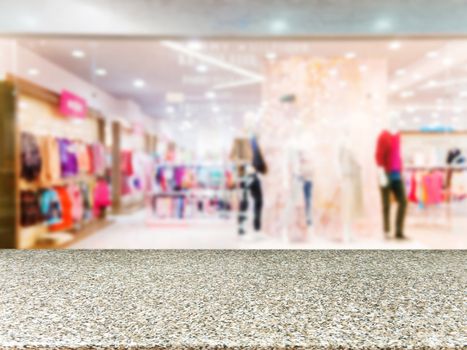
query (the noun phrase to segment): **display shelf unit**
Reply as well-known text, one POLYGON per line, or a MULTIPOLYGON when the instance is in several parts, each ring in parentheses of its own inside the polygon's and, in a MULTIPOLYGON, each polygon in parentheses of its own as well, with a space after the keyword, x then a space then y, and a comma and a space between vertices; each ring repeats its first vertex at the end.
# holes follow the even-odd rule
MULTIPOLYGON (((44 224, 37 225, 26 228, 21 226, 20 217, 21 217, 20 194, 21 190, 38 189, 45 184, 25 182, 20 176, 21 172, 21 155, 20 136, 23 131, 38 135, 60 136, 84 142, 98 142, 105 145, 105 118, 99 111, 89 107, 86 116, 80 123, 75 123, 59 114, 60 94, 13 75, 7 75, 6 81, 0 83, 0 126, 0 174, 1 178, 0 191, 0 248, 58 248, 71 244, 105 226, 110 222, 105 215, 80 223, 79 228, 65 231, 74 233, 70 239, 65 242, 54 244, 52 239, 47 242, 39 239, 39 233, 44 231, 44 224)), ((75 182, 94 175, 83 175, 68 179, 63 179, 46 185, 51 186, 62 185, 75 182)))

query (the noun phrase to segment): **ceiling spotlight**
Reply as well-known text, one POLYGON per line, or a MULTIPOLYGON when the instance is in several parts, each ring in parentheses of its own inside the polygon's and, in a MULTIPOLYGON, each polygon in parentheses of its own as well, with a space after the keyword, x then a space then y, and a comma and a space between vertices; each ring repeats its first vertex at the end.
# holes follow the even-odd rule
POLYGON ((431 51, 429 52, 425 55, 429 58, 433 59, 439 56, 439 53, 436 51, 431 51))
POLYGON ((348 52, 345 54, 345 58, 348 59, 354 59, 356 57, 356 53, 354 52, 348 52))
POLYGON ((436 87, 438 84, 438 82, 434 80, 430 80, 427 85, 427 87, 432 88, 436 87))
POLYGON ((399 90, 399 86, 396 84, 391 84, 389 88, 390 88, 390 90, 394 92, 399 90))
POLYGON ((212 109, 213 112, 216 113, 220 112, 220 108, 217 106, 213 106, 212 109))
POLYGON ((388 48, 391 50, 397 50, 401 48, 401 43, 398 41, 394 41, 390 43, 389 42, 388 48))
POLYGON ((31 68, 28 70, 28 74, 32 76, 36 76, 39 75, 40 71, 36 68, 31 68))
POLYGON ((367 71, 368 70, 368 66, 367 66, 363 64, 359 66, 359 71, 363 73, 367 71))
POLYGON ((133 86, 137 88, 142 88, 146 86, 146 84, 144 80, 140 79, 137 79, 133 81, 133 86))
POLYGON ((415 112, 416 111, 416 107, 412 106, 408 106, 407 108, 406 106, 406 111, 411 114, 415 112))
POLYGON ((210 92, 206 92, 205 97, 208 99, 215 99, 217 95, 216 94, 215 92, 209 91, 210 92))
POLYGON ((95 74, 98 76, 106 76, 107 74, 107 70, 103 68, 98 68, 95 70, 95 74))
POLYGON ((329 75, 334 77, 338 75, 338 70, 334 68, 332 69, 331 69, 328 71, 329 75))
POLYGON ((175 110, 173 106, 167 106, 165 110, 166 110, 167 113, 172 114, 176 111, 175 110))
POLYGON ((453 63, 453 59, 448 57, 444 59, 443 60, 442 62, 444 66, 451 66, 453 63))
POLYGON ((414 96, 414 92, 412 91, 404 91, 399 95, 403 98, 408 98, 414 96))
POLYGON ((196 68, 197 71, 201 73, 206 73, 208 70, 208 66, 204 65, 198 65, 196 68))
POLYGON ((396 75, 398 76, 402 76, 406 74, 406 70, 404 69, 399 69, 396 71, 396 75))
POLYGON ((422 77, 420 74, 416 73, 412 75, 412 78, 415 80, 420 80, 422 77))
POLYGON ((274 52, 270 52, 265 55, 265 56, 268 60, 272 61, 276 59, 277 58, 277 54, 274 52))
POLYGON ((72 51, 71 55, 76 58, 83 58, 85 57, 85 53, 81 50, 76 49, 72 51))
POLYGON ((199 41, 195 40, 191 41, 187 45, 190 50, 198 51, 202 49, 203 48, 203 44, 199 41))

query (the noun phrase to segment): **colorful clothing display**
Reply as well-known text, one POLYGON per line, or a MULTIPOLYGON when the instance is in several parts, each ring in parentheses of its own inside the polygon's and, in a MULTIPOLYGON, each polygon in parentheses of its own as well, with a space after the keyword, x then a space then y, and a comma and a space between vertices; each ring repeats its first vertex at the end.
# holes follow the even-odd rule
POLYGON ((42 165, 42 160, 39 145, 35 136, 31 134, 27 133, 21 133, 21 177, 28 181, 33 181, 37 179, 41 171, 42 165))
POLYGON ((20 207, 21 211, 20 222, 23 227, 33 226, 41 222, 42 218, 39 201, 39 197, 37 193, 33 191, 21 191, 20 196, 20 207))

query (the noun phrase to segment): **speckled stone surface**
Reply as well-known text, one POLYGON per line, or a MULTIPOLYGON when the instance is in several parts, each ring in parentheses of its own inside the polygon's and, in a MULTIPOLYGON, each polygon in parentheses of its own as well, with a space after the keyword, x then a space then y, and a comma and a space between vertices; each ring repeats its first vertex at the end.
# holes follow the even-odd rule
POLYGON ((95 349, 190 349, 217 348, 246 349, 443 349, 466 348, 466 253, 462 251, 431 252, 421 251, 0 251, 0 348, 95 349))

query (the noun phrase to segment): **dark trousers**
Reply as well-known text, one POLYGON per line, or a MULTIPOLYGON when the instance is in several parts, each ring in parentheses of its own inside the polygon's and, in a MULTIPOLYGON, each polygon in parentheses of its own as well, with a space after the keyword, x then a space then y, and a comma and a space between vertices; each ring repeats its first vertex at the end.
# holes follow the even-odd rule
POLYGON ((404 224, 406 212, 407 202, 404 183, 400 180, 390 180, 388 186, 381 188, 382 197, 383 211, 384 229, 385 233, 390 233, 390 208, 391 192, 395 198, 398 205, 397 213, 396 218, 396 237, 404 237, 404 224))
POLYGON ((311 226, 312 224, 312 212, 311 214, 312 207, 311 203, 312 199, 312 182, 309 180, 305 180, 303 190, 304 190, 305 206, 305 214, 307 222, 307 225, 311 226))

